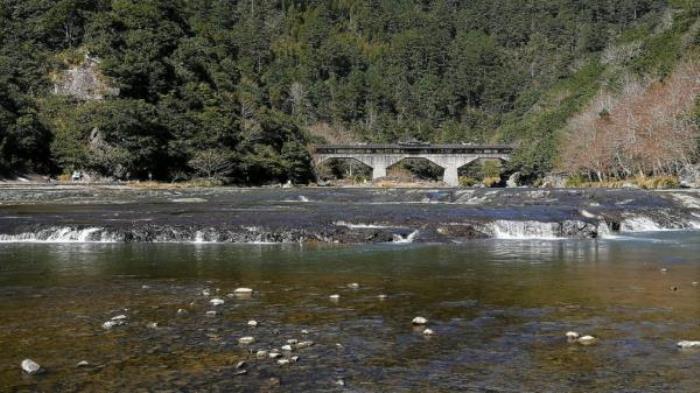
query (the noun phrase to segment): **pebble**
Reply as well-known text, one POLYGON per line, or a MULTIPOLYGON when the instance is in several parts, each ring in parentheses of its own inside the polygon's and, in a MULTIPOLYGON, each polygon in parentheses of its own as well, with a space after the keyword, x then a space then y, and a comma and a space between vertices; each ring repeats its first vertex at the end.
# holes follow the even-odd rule
POLYGON ((187 310, 183 309, 184 308, 180 308, 177 310, 177 314, 180 315, 184 315, 188 313, 187 310))
POLYGON ((696 286, 700 285, 700 282, 696 281, 692 282, 693 287, 694 286, 696 286))
POLYGON ((700 348, 700 341, 694 341, 682 340, 684 341, 679 341, 677 344, 678 347, 682 349, 689 349, 700 348))
POLYGON ((314 345, 314 342, 309 340, 299 342, 296 346, 296 348, 301 349, 310 347, 314 345))
POLYGON ((219 298, 214 298, 210 300, 210 302, 213 306, 217 306, 221 305, 225 303, 223 299, 219 298))
POLYGON ((116 326, 120 326, 124 324, 125 323, 121 320, 111 320, 103 323, 102 326, 103 329, 107 330, 111 329, 116 326))
POLYGON ((381 301, 382 301, 386 300, 387 296, 388 295, 383 294, 379 294, 381 295, 378 295, 378 299, 381 301))
POLYGON ((355 289, 359 289, 359 284, 357 283, 350 283, 349 285, 348 283, 348 288, 355 289))
POLYGON ((252 327, 256 327, 258 324, 258 322, 254 320, 249 320, 247 323, 248 326, 252 327))
POLYGON ((21 367, 24 372, 30 375, 36 374, 40 372, 41 370, 41 366, 37 363, 34 361, 30 359, 24 359, 21 363, 21 367))
POLYGON ((273 351, 268 354, 268 356, 269 358, 274 359, 278 358, 282 355, 278 352, 273 351))
POLYGON ((76 364, 76 367, 86 367, 90 366, 90 363, 84 359, 76 364))
POLYGON ((301 332, 302 335, 308 335, 309 333, 310 332, 306 329, 302 329, 301 332))
POLYGON ((248 345, 254 343, 255 341, 254 337, 250 336, 246 336, 238 339, 238 343, 242 345, 248 345))
POLYGON ((345 383, 343 379, 339 379, 335 381, 335 385, 340 386, 345 386, 345 383))
POLYGON ((278 365, 283 366, 287 365, 291 362, 287 359, 279 359, 277 362, 278 365))
POLYGON ((567 331, 566 334, 567 339, 571 340, 575 340, 579 338, 580 336, 581 335, 577 332, 573 331, 567 331))
POLYGON ((580 344, 585 345, 589 345, 594 344, 597 340, 598 339, 593 336, 589 335, 585 335, 577 339, 577 342, 580 344))
POLYGON ((210 310, 206 312, 206 316, 209 317, 215 317, 217 314, 217 312, 213 310, 210 310))
POLYGON ((204 296, 210 296, 211 293, 209 289, 205 289, 203 290, 202 290, 201 294, 204 296))
POLYGON ((288 339, 287 342, 287 344, 294 345, 298 343, 298 340, 296 339, 288 339))
POLYGON ((253 289, 249 288, 242 287, 240 288, 235 289, 234 294, 239 295, 250 295, 253 293, 253 289))
POLYGON ((330 295, 329 298, 332 301, 336 302, 340 299, 340 295, 336 294, 332 294, 334 295, 330 295))
POLYGON ((668 271, 668 269, 666 268, 661 268, 660 271, 662 273, 667 273, 668 271))
POLYGON ((291 352, 293 349, 291 345, 283 345, 281 348, 282 351, 291 352))
POLYGON ((157 322, 152 322, 147 324, 147 327, 151 329, 157 329, 159 325, 158 324, 157 322))
POLYGON ((293 362, 298 362, 300 358, 299 356, 293 356, 289 359, 293 362))
POLYGON ((412 324, 415 325, 423 325, 427 324, 428 320, 425 318, 420 316, 416 316, 412 321, 412 324))
POLYGON ((431 329, 425 329, 422 333, 423 335, 430 336, 434 335, 434 331, 431 329))
POLYGON ((142 285, 142 289, 149 289, 152 288, 148 285, 142 285))
POLYGON ((256 358, 261 359, 263 359, 267 357, 268 356, 268 352, 263 350, 258 350, 256 353, 256 358))

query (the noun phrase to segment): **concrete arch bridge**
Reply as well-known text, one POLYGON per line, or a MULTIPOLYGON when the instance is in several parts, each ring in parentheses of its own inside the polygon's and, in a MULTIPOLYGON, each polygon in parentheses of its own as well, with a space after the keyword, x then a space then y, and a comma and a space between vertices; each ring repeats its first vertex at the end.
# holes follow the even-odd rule
POLYGON ((387 176, 387 168, 407 158, 420 158, 428 160, 444 169, 443 181, 450 186, 459 186, 458 172, 459 168, 479 159, 497 159, 509 162, 514 148, 509 145, 491 145, 447 144, 436 145, 426 144, 359 144, 357 145, 319 145, 312 148, 312 156, 315 167, 330 159, 354 159, 372 168, 372 180, 387 176))

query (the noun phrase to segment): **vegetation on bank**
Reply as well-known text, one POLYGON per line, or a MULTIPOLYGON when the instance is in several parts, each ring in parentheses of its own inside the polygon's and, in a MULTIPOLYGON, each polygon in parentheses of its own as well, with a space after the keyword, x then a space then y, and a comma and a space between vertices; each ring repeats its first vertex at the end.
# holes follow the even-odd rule
MULTIPOLYGON (((314 178, 306 146, 316 142, 391 142, 413 138, 433 142, 504 142, 518 144, 515 160, 503 172, 519 171, 528 182, 563 169, 592 181, 644 175, 674 175, 679 163, 640 164, 634 153, 614 142, 626 128, 618 119, 653 108, 668 113, 664 123, 640 127, 636 135, 651 134, 654 140, 668 141, 670 134, 683 141, 656 150, 671 158, 682 156, 685 163, 697 162, 697 141, 700 105, 689 105, 698 92, 686 91, 683 105, 663 108, 657 105, 668 82, 679 78, 679 64, 692 66, 700 39, 700 4, 691 0, 532 0, 459 2, 431 0, 288 0, 227 2, 215 0, 8 0, 0 3, 0 175, 28 171, 57 174, 79 169, 118 179, 186 180, 196 178, 240 184, 303 183, 314 178), (590 165, 585 154, 572 161, 571 149, 588 152, 593 145, 614 164, 590 165), (606 122, 608 139, 592 145, 579 132, 606 122), (603 97, 617 104, 596 111, 603 97), (631 85, 644 100, 631 99, 631 85)), ((480 169, 464 168, 462 176, 494 183, 497 176, 469 173, 480 169)), ((409 162, 405 166, 422 176, 434 176, 435 169, 409 162)), ((341 175, 347 166, 330 170, 341 175)))

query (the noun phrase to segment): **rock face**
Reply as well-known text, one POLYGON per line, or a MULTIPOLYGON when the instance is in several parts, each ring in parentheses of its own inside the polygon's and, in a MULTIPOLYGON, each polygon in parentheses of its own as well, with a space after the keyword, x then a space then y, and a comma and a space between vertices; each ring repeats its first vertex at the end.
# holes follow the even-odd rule
POLYGON ((86 55, 83 63, 65 70, 54 86, 54 94, 68 96, 81 100, 101 100, 107 97, 119 95, 119 89, 111 86, 107 83, 106 79, 99 70, 99 58, 86 55))

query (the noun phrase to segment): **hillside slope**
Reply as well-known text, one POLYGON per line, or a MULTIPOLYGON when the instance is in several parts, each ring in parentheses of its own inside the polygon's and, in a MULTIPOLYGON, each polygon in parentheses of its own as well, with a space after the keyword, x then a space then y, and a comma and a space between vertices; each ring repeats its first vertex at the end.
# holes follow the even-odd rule
POLYGON ((228 2, 213 0, 59 0, 50 2, 6 0, 0 4, 0 173, 31 171, 53 174, 81 169, 116 178, 186 179, 195 176, 222 178, 238 184, 258 184, 290 180, 301 183, 313 178, 305 145, 323 140, 388 142, 414 138, 434 142, 514 142, 520 144, 513 168, 534 179, 554 169, 569 119, 582 110, 606 86, 614 86, 631 75, 641 80, 663 78, 697 46, 699 5, 691 0, 545 0, 447 2, 435 0, 294 0, 228 2))

